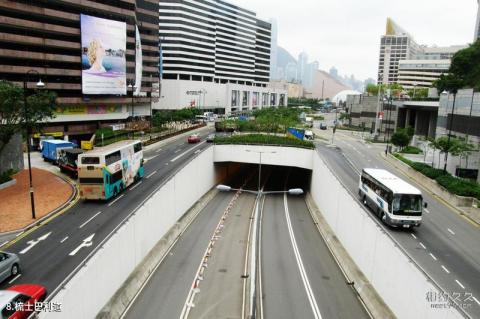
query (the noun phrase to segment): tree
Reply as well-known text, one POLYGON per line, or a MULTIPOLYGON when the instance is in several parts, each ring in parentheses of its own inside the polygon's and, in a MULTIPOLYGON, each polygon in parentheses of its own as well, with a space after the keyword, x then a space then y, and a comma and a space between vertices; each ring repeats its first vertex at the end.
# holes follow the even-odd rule
POLYGON ((406 129, 399 129, 395 132, 394 132, 391 138, 391 143, 396 146, 401 148, 402 149, 407 146, 410 142, 411 138, 408 134, 406 129))
POLYGON ((24 130, 26 125, 30 130, 34 128, 40 130, 43 122, 47 119, 54 117, 54 111, 56 107, 55 103, 56 95, 52 92, 45 90, 41 90, 35 91, 27 97, 27 118, 28 122, 26 123, 24 103, 24 89, 10 82, 1 80, 0 83, 0 154, 13 135, 24 130))
POLYGON ((455 53, 452 59, 448 75, 442 75, 435 83, 439 93, 445 91, 455 92, 461 88, 473 88, 476 90, 480 90, 480 64, 477 62, 480 61, 480 39, 466 48, 455 53))

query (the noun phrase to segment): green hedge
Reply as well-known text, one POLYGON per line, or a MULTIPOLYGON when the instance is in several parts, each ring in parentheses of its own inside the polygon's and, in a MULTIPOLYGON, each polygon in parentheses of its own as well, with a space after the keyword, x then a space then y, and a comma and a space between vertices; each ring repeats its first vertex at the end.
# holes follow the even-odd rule
POLYGON ((407 146, 400 151, 400 152, 406 154, 421 154, 422 152, 422 150, 416 147, 412 146, 407 146))
POLYGON ((450 192, 457 195, 461 196, 465 196, 474 197, 480 200, 480 185, 475 182, 462 179, 445 172, 441 169, 432 168, 432 167, 424 163, 411 161, 398 154, 393 155, 400 160, 426 176, 437 181, 438 183, 450 192))
POLYGON ((216 144, 242 144, 265 145, 269 145, 292 146, 312 149, 315 147, 312 141, 305 141, 294 138, 285 137, 281 136, 258 134, 248 134, 246 135, 234 135, 230 137, 215 137, 214 142, 216 144))

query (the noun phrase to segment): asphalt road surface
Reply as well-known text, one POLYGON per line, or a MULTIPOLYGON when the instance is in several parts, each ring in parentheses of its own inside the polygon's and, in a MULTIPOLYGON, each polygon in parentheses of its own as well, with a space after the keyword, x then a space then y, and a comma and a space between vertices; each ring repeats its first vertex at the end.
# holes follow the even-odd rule
MULTIPOLYGON (((76 268, 93 249, 107 236, 157 187, 166 180, 177 170, 190 160, 194 153, 211 146, 204 142, 197 144, 188 144, 183 137, 164 143, 153 144, 144 152, 145 166, 145 177, 139 182, 131 186, 114 200, 106 201, 85 201, 81 200, 73 207, 47 224, 43 225, 6 249, 6 251, 18 254, 21 260, 21 274, 14 278, 6 279, 0 286, 1 290, 13 284, 31 283, 44 285, 50 293, 76 268)), ((204 129, 201 134, 203 142, 208 130, 204 129)))
MULTIPOLYGON (((264 318, 370 318, 352 287, 347 284, 345 278, 341 272, 318 231, 306 205, 304 197, 279 194, 266 196, 262 217, 261 250, 261 275, 264 318)), ((293 169, 289 172, 283 168, 282 172, 275 170, 272 174, 266 190, 273 191, 299 187, 308 190, 308 173, 304 170, 293 169)))

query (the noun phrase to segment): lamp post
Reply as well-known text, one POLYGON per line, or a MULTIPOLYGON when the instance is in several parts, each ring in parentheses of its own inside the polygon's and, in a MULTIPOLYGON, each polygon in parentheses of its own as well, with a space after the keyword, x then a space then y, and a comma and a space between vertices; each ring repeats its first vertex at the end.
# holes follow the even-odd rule
POLYGON ((389 139, 390 135, 389 132, 390 126, 391 116, 393 105, 392 101, 392 97, 391 94, 388 98, 388 102, 387 105, 389 106, 388 113, 388 118, 387 122, 388 124, 388 128, 389 129, 385 128, 386 132, 386 140, 387 144, 386 145, 385 153, 386 157, 388 155, 389 145, 389 139))
POLYGON ((378 131, 379 122, 380 104, 380 98, 383 80, 383 76, 380 76, 379 78, 378 85, 378 89, 377 93, 378 97, 377 102, 377 106, 375 118, 375 126, 374 137, 377 137, 378 131))
MULTIPOLYGON (((452 133, 453 119, 455 106, 456 94, 457 93, 456 90, 454 90, 452 91, 453 95, 453 102, 452 106, 451 117, 450 121, 449 130, 447 142, 447 148, 448 148, 445 153, 444 162, 444 167, 443 171, 446 172, 448 156, 449 151, 448 150, 450 147, 451 131, 452 133)), ((450 95, 447 95, 447 107, 448 109, 449 96, 450 95)), ((449 93, 449 92, 443 91, 442 94, 450 94, 449 93)))
POLYGON ((31 161, 30 146, 30 128, 28 120, 27 94, 27 85, 30 74, 35 74, 39 76, 39 80, 36 84, 36 88, 43 88, 45 85, 41 80, 39 72, 35 70, 30 70, 26 72, 24 79, 24 110, 25 122, 26 136, 27 152, 29 175, 29 190, 31 203, 31 207, 32 219, 36 219, 35 208, 34 195, 34 191, 32 179, 31 161))

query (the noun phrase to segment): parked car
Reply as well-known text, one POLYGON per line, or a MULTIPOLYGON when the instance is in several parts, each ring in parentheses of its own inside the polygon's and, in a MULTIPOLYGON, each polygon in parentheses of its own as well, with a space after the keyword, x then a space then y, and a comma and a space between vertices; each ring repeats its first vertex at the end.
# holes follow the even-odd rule
POLYGON ((322 130, 326 130, 327 129, 327 125, 323 123, 320 123, 320 127, 318 127, 322 130))
POLYGON ((6 279, 17 275, 20 271, 20 260, 18 256, 16 254, 4 252, 0 252, 0 282, 4 281, 6 279))
POLYGON ((5 290, 0 290, 0 313, 2 319, 21 319, 28 318, 35 309, 35 302, 42 302, 45 298, 47 293, 45 287, 39 285, 27 284, 23 284, 21 285, 15 285, 10 287, 5 290))
POLYGON ((208 143, 212 143, 214 140, 216 135, 213 133, 211 134, 209 134, 206 139, 207 144, 208 143))
POLYGON ((201 139, 200 138, 199 134, 192 134, 194 135, 190 135, 187 139, 187 142, 190 143, 196 143, 200 142, 201 139))

